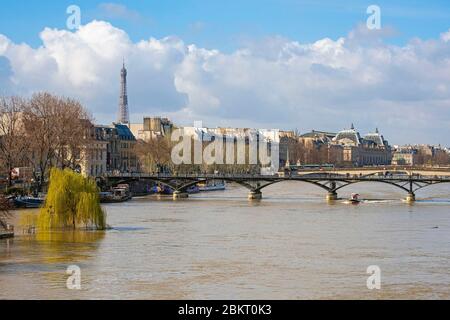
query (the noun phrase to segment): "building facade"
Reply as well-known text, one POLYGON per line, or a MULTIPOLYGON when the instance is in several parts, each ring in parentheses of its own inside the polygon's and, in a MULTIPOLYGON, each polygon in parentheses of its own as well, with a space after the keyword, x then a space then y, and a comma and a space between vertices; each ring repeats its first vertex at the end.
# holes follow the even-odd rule
POLYGON ((342 161, 344 165, 361 166, 372 166, 387 165, 391 164, 392 156, 392 151, 388 141, 384 139, 383 135, 379 133, 377 128, 374 133, 367 134, 362 138, 360 134, 352 125, 350 129, 340 131, 332 140, 331 144, 333 145, 342 147, 342 161))
POLYGON ((86 176, 96 177, 103 175, 107 173, 107 146, 108 142, 100 139, 99 140, 95 139, 86 146, 81 153, 79 168, 80 173, 86 176))
POLYGON ((136 155, 134 151, 136 140, 130 129, 127 125, 121 124, 114 124, 114 126, 117 131, 118 140, 117 141, 119 158, 117 162, 117 166, 113 169, 122 172, 138 172, 138 164, 136 155))
POLYGON ((429 145, 419 144, 421 145, 414 145, 398 146, 396 147, 392 163, 394 165, 427 165, 432 166, 434 165, 445 166, 450 164, 450 155, 447 149, 441 146, 429 145))
POLYGON ((334 138, 336 137, 336 133, 312 130, 314 131, 300 135, 299 141, 302 151, 299 158, 299 162, 302 164, 341 164, 343 161, 343 146, 332 143, 334 138))
POLYGON ((165 137, 170 137, 174 127, 173 123, 168 118, 156 117, 145 117, 142 123, 136 123, 130 124, 130 129, 136 139, 140 140, 147 141, 158 138, 165 137))
POLYGON ((137 172, 139 168, 136 155, 134 151, 136 140, 128 126, 121 124, 114 124, 110 126, 95 126, 95 138, 94 145, 100 141, 104 144, 104 157, 103 159, 105 168, 104 173, 125 172, 137 172))
MULTIPOLYGON (((289 159, 303 165, 323 165, 325 164, 339 166, 366 166, 387 165, 391 163, 392 155, 392 151, 388 141, 384 139, 383 135, 379 133, 378 128, 374 133, 370 133, 362 136, 352 125, 350 129, 343 130, 337 133, 328 132, 315 130, 298 136, 298 141, 290 148, 295 148, 295 151, 291 149, 289 159)), ((280 146, 280 150, 284 150, 283 146, 280 146)), ((281 159, 285 155, 280 155, 281 159)))
POLYGON ((392 165, 402 165, 413 166, 418 164, 419 157, 418 155, 418 151, 416 148, 410 147, 399 147, 394 151, 392 161, 392 165))

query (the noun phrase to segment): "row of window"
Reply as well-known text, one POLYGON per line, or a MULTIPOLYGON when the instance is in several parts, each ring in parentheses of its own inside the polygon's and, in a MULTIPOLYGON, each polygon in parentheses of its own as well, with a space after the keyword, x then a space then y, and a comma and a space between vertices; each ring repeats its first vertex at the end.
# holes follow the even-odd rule
POLYGON ((101 160, 106 159, 106 151, 97 149, 90 151, 90 159, 99 161, 97 160, 103 161, 101 160))
POLYGON ((90 175, 93 176, 97 176, 102 175, 105 171, 105 167, 102 165, 91 165, 90 168, 90 175))

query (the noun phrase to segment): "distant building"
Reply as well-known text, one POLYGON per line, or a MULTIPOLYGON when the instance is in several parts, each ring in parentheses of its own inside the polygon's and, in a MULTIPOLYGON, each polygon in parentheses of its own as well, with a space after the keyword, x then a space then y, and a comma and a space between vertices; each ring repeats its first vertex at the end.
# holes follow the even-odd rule
POLYGON ((439 145, 438 146, 434 145, 419 145, 415 147, 419 150, 419 153, 423 155, 426 158, 430 158, 433 160, 438 160, 443 157, 444 157, 448 154, 447 150, 439 145))
POLYGON ((300 135, 300 143, 304 153, 300 155, 300 159, 301 164, 341 164, 343 161, 343 148, 341 145, 333 144, 333 140, 336 136, 336 133, 312 130, 311 132, 300 135))
POLYGON ((80 153, 80 157, 78 167, 79 172, 85 176, 90 176, 95 177, 100 176, 107 173, 108 169, 107 162, 107 154, 108 142, 100 132, 100 128, 92 125, 91 132, 91 140, 83 149, 80 153))
POLYGON ((313 131, 303 134, 299 136, 306 141, 308 139, 310 139, 310 141, 315 141, 320 140, 324 142, 331 142, 331 141, 335 136, 336 138, 336 133, 321 131, 311 130, 313 131))
POLYGON ((392 151, 388 141, 384 139, 383 135, 379 133, 378 129, 373 133, 366 134, 363 138, 360 134, 352 125, 350 129, 340 131, 332 140, 332 144, 335 145, 342 146, 343 150, 343 154, 342 159, 343 163, 355 166, 387 165, 391 164, 392 156, 392 151))
POLYGON ((135 144, 136 140, 133 134, 128 126, 123 124, 114 124, 114 126, 117 131, 118 139, 117 141, 119 157, 118 163, 118 167, 113 169, 118 170, 121 172, 134 172, 138 171, 138 167, 137 158, 134 149, 135 144))
POLYGON ((273 135, 274 130, 266 129, 240 128, 229 128, 223 127, 211 128, 189 127, 183 127, 184 133, 186 135, 191 136, 195 139, 201 139, 204 141, 210 141, 213 136, 221 136, 225 139, 227 138, 242 139, 249 143, 249 138, 253 138, 257 141, 263 138, 269 141, 273 135))
POLYGON ((295 151, 295 147, 297 142, 298 142, 298 135, 293 131, 280 131, 279 154, 279 162, 280 167, 283 167, 291 165, 294 157, 291 155, 296 152, 295 151))
POLYGON ((252 170, 261 167, 265 167, 267 163, 262 165, 261 155, 259 147, 261 146, 260 142, 265 141, 267 148, 267 156, 273 159, 278 157, 278 149, 275 149, 277 153, 272 156, 272 151, 278 145, 272 145, 273 142, 277 142, 277 130, 265 129, 241 128, 227 128, 223 127, 211 128, 194 127, 183 127, 183 135, 192 137, 193 141, 202 141, 204 147, 216 139, 221 138, 224 144, 223 155, 223 163, 233 164, 229 162, 234 162, 234 164, 245 165, 247 169, 252 170), (254 143, 255 148, 250 148, 250 142, 254 143), (227 150, 231 143, 233 150, 227 150), (243 158, 238 157, 238 153, 242 156, 243 158))
POLYGON ((107 126, 95 125, 95 131, 96 139, 98 140, 107 141, 106 148, 106 172, 110 173, 116 170, 120 167, 119 139, 118 132, 114 126, 107 126))
POLYGON ((447 149, 440 146, 426 145, 422 144, 420 145, 409 145, 398 147, 396 149, 393 160, 393 164, 399 163, 403 163, 408 164, 412 161, 412 165, 450 165, 450 155, 447 149), (409 152, 412 155, 408 155, 409 152))
POLYGON ((114 124, 110 126, 103 126, 99 125, 95 126, 95 139, 93 143, 95 147, 101 142, 106 145, 101 147, 104 151, 104 156, 98 160, 104 161, 105 170, 100 173, 95 173, 95 165, 93 173, 89 173, 89 175, 96 176, 106 173, 121 172, 134 172, 138 171, 138 167, 137 158, 134 152, 134 146, 137 141, 127 125, 121 124, 114 124))
POLYGON ((130 124, 130 129, 134 136, 139 140, 150 141, 148 140, 154 139, 159 137, 163 137, 170 136, 173 130, 174 126, 172 122, 168 118, 154 117, 146 117, 143 119, 143 123, 136 124, 130 124))
POLYGON ((419 159, 418 151, 416 148, 409 146, 405 147, 401 147, 397 148, 393 154, 392 163, 392 165, 402 165, 413 166, 417 164, 419 159))
POLYGON ((392 155, 392 150, 387 140, 379 133, 378 129, 373 133, 366 134, 363 138, 360 134, 352 125, 350 129, 343 130, 337 133, 333 133, 324 131, 313 131, 300 135, 298 139, 296 158, 301 164, 318 164, 316 165, 330 164, 340 166, 359 166, 382 165, 387 165, 391 163, 392 155))

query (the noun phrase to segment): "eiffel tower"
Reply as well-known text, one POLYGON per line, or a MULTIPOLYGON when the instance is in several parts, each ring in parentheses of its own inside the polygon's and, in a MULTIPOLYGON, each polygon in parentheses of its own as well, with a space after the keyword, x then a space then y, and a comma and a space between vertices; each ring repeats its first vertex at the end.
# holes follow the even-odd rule
POLYGON ((119 104, 119 113, 118 122, 122 124, 129 124, 129 110, 128 106, 127 85, 127 70, 125 67, 125 62, 123 62, 123 66, 121 70, 121 88, 119 104))

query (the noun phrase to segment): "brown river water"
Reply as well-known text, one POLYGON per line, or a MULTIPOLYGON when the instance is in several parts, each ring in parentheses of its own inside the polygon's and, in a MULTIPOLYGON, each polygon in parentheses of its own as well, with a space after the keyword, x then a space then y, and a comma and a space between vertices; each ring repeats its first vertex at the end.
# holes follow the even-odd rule
MULTIPOLYGON (((120 204, 105 205, 112 230, 101 232, 38 233, 32 236, 22 236, 16 224, 17 238, 0 241, 0 299, 353 299, 450 299, 450 185, 434 186, 417 193, 418 201, 412 205, 403 202, 404 193, 392 187, 379 184, 365 184, 355 185, 341 191, 340 196, 348 197, 351 192, 358 192, 365 201, 359 205, 350 205, 341 200, 332 204, 325 201, 325 192, 317 187, 295 182, 272 185, 263 191, 264 200, 248 202, 246 190, 230 184, 227 191, 197 194, 186 200, 173 201, 169 198, 147 197, 120 204), (69 290, 66 286, 66 268, 75 264, 81 268, 81 290, 69 290), (366 272, 369 265, 378 265, 381 271, 381 290, 368 290, 366 283, 369 276, 366 272)), ((20 213, 16 211, 14 220, 19 220, 20 213)))

